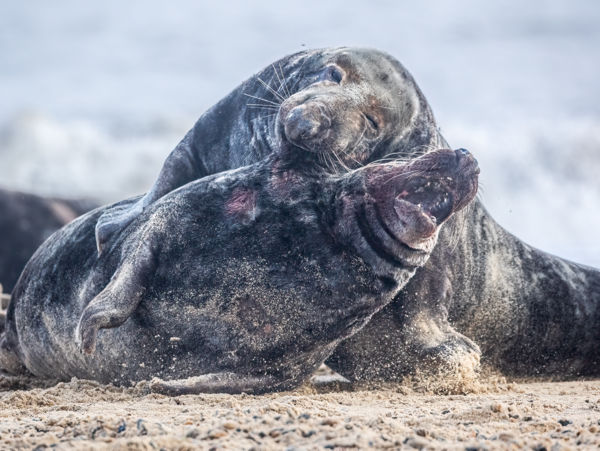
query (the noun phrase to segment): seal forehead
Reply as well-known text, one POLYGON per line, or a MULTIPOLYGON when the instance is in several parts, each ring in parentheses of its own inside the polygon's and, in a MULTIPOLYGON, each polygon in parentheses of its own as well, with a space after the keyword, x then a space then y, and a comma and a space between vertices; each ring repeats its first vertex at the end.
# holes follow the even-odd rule
POLYGON ((394 58, 387 54, 378 50, 361 48, 342 48, 336 50, 330 59, 330 61, 338 65, 347 72, 348 80, 353 82, 364 81, 371 83, 382 83, 388 89, 394 89, 396 84, 402 85, 409 82, 405 68, 394 58))

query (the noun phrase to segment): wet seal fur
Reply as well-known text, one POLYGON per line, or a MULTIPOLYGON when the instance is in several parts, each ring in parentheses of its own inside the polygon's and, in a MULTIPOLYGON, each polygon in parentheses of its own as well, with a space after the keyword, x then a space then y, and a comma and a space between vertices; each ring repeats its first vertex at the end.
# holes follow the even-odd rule
POLYGON ((311 375, 341 340, 358 331, 378 309, 389 303, 432 252, 442 223, 474 198, 477 187, 478 165, 467 151, 438 150, 406 164, 394 163, 368 166, 342 175, 330 175, 301 161, 282 152, 256 164, 201 179, 168 194, 148 208, 119 235, 119 239, 98 258, 95 252, 94 224, 107 208, 98 209, 71 223, 48 239, 27 265, 17 285, 7 313, 6 330, 0 342, 0 368, 13 373, 28 371, 37 376, 65 380, 75 377, 124 384, 156 377, 151 388, 169 394, 200 392, 264 392, 294 388, 311 375))
POLYGON ((411 76, 399 62, 388 54, 371 49, 351 48, 337 48, 301 51, 275 62, 244 82, 221 101, 204 113, 168 157, 156 181, 148 193, 134 204, 119 205, 105 211, 97 222, 96 233, 99 253, 133 220, 146 208, 165 194, 191 181, 208 175, 254 163, 285 147, 296 147, 333 173, 359 167, 382 158, 405 157, 448 146, 441 140, 427 102, 411 76))
POLYGON ((53 233, 66 224, 82 214, 98 206, 99 205, 90 200, 72 200, 42 197, 37 195, 4 189, 0 189, 0 283, 8 294, 12 291, 23 268, 38 247, 53 233))

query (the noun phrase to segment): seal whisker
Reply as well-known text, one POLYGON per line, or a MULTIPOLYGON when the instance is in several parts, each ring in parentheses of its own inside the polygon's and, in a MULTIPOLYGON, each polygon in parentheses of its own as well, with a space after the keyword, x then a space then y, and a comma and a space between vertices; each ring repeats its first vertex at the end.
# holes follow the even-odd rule
POLYGON ((343 162, 343 161, 340 157, 336 151, 332 152, 333 155, 339 163, 343 169, 347 172, 351 169, 343 162))
POLYGON ((263 104, 256 104, 248 103, 247 106, 254 108, 264 109, 277 110, 277 111, 280 109, 279 106, 275 106, 263 104))
MULTIPOLYGON (((293 86, 291 87, 291 91, 295 91, 296 88, 301 78, 302 77, 296 76, 297 79, 293 86)), ((299 73, 301 73, 301 69, 302 70, 305 63, 308 58, 305 57, 302 62, 298 70, 296 71, 299 73)))
MULTIPOLYGON (((345 157, 349 156, 350 159, 360 167, 363 164, 354 157, 355 151, 360 145, 366 131, 366 123, 363 127, 363 131, 353 146, 349 146, 349 142, 340 153, 345 157)), ((338 152, 333 152, 336 157, 342 164, 344 168, 347 172, 352 170, 347 166, 349 165, 344 164, 337 153, 338 152)))
POLYGON ((288 98, 291 96, 291 92, 289 90, 287 86, 286 78, 281 66, 281 63, 279 63, 279 66, 281 74, 283 81, 284 91, 287 92, 286 98, 288 98))
POLYGON ((276 102, 260 97, 255 96, 250 94, 244 93, 242 94, 245 95, 245 96, 253 98, 257 100, 262 101, 278 106, 280 105, 280 102, 276 102))
POLYGON ((389 178, 389 179, 386 180, 385 184, 393 182, 395 180, 400 177, 414 178, 422 175, 426 172, 422 170, 415 170, 413 171, 407 171, 389 178))
POLYGON ((325 154, 326 159, 328 163, 327 162, 327 166, 331 172, 337 172, 337 166, 335 162, 330 154, 325 154))
POLYGON ((259 116, 259 118, 266 118, 264 119, 270 118, 276 116, 277 116, 278 113, 271 113, 273 114, 268 114, 259 116))
POLYGON ((283 102, 286 99, 283 97, 268 84, 265 82, 259 77, 257 77, 257 80, 267 89, 271 92, 278 98, 283 102))
POLYGON ((330 169, 326 157, 323 153, 318 153, 317 156, 317 160, 321 166, 325 168, 326 169, 330 169))
POLYGON ((274 64, 271 65, 271 66, 276 77, 279 83, 279 85, 277 89, 277 92, 283 91, 283 94, 284 98, 287 97, 287 94, 284 88, 283 82, 274 64))
POLYGON ((290 95, 288 91, 287 92, 287 87, 285 83, 285 79, 283 71, 281 67, 281 64, 279 64, 279 68, 281 72, 281 77, 280 75, 277 70, 277 69, 273 63, 272 67, 275 74, 279 82, 279 87, 277 91, 283 90, 283 91, 285 98, 288 98, 290 95))
POLYGON ((348 152, 353 151, 359 146, 363 138, 366 131, 366 124, 363 125, 363 130, 361 134, 356 141, 354 146, 351 148, 347 145, 342 153, 344 155, 346 155, 348 152))
POLYGON ((342 162, 337 154, 337 152, 333 151, 334 152, 327 153, 325 154, 328 159, 329 163, 329 168, 332 173, 336 173, 340 172, 340 168, 345 170, 343 171, 347 171, 350 169, 342 162))

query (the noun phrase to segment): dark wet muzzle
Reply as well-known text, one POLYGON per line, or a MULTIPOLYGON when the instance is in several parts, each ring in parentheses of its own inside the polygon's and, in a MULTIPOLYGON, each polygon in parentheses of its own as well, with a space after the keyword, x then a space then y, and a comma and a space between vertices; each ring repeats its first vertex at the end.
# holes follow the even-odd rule
POLYGON ((284 123, 285 134, 288 140, 293 143, 300 143, 312 139, 331 127, 331 118, 326 114, 324 106, 316 103, 300 105, 294 108, 287 114, 284 123))

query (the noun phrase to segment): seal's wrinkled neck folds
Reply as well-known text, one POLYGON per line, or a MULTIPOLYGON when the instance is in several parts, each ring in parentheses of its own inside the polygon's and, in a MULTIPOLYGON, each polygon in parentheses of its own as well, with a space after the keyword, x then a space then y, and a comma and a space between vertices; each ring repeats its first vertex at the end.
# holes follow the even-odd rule
POLYGON ((382 268, 388 273, 389 266, 401 268, 416 268, 425 262, 436 243, 440 227, 454 213, 465 207, 476 196, 479 170, 476 160, 464 148, 456 151, 445 149, 427 154, 407 164, 395 164, 375 165, 356 171, 351 184, 345 186, 340 197, 340 211, 336 225, 336 233, 355 248, 357 252, 377 269, 382 268))

